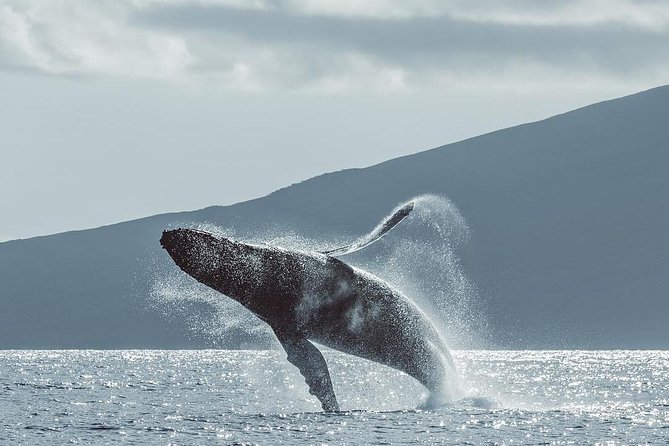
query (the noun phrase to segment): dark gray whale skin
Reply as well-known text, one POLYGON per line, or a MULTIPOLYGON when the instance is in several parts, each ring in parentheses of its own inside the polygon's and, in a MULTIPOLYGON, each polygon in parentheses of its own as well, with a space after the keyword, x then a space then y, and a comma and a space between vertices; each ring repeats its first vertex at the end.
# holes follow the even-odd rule
POLYGON ((287 353, 288 360, 300 370, 312 394, 318 397, 325 411, 339 411, 325 359, 311 341, 401 370, 422 383, 430 392, 430 397, 450 399, 446 383, 455 370, 449 353, 437 330, 419 307, 384 281, 373 275, 326 254, 242 243, 194 229, 176 229, 163 232, 160 243, 180 268, 198 281, 239 302, 271 327, 287 353))

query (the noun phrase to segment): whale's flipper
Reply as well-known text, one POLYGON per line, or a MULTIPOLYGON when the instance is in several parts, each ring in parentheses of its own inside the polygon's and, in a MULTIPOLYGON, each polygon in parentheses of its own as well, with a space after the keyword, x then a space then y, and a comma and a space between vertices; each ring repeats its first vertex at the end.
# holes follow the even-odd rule
POLYGON ((327 412, 334 412, 339 411, 339 406, 336 399, 326 363, 324 358, 318 348, 305 338, 298 336, 283 336, 275 332, 279 340, 287 354, 287 360, 297 367, 305 379, 305 381, 309 387, 309 392, 320 400, 323 410, 327 412))
POLYGON ((321 253, 333 256, 348 254, 359 250, 373 243, 382 237, 406 217, 408 216, 413 209, 415 204, 412 200, 399 208, 390 216, 374 228, 371 232, 355 241, 353 244, 329 250, 321 251, 321 253))

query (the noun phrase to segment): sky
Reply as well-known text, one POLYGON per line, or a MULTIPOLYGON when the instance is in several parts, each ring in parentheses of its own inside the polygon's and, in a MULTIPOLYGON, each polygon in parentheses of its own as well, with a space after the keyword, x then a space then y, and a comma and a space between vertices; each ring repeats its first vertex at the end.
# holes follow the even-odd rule
POLYGON ((669 2, 660 0, 507 1, 503 0, 364 0, 196 0, 0 0, 0 241, 99 226, 160 213, 224 205, 254 198, 325 172, 365 166, 525 122, 538 120, 579 107, 669 83, 669 2))

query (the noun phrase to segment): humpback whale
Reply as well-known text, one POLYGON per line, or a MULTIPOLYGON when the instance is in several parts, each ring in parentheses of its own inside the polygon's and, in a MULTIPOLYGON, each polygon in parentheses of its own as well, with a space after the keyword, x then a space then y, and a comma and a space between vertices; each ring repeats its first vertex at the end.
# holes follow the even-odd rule
POLYGON ((163 231, 160 242, 179 268, 200 282, 237 301, 269 325, 285 350, 288 361, 298 368, 309 388, 309 392, 318 398, 324 411, 340 411, 325 359, 313 342, 403 371, 424 385, 430 391, 430 400, 446 400, 453 399, 446 384, 455 372, 452 359, 439 333, 424 312, 412 301, 385 281, 363 270, 350 265, 335 257, 359 250, 381 238, 412 211, 414 204, 410 202, 399 208, 367 235, 350 245, 323 251, 302 251, 273 246, 244 243, 199 230, 182 228, 163 231))

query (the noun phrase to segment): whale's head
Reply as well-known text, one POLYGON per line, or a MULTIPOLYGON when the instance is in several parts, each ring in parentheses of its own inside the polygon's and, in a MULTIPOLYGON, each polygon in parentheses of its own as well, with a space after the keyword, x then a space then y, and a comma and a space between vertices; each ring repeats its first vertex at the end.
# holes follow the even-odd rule
POLYGON ((160 241, 161 245, 170 255, 176 261, 179 259, 186 259, 204 250, 215 249, 219 241, 214 235, 207 232, 193 229, 180 229, 167 230, 163 231, 160 241))
POLYGON ((255 265, 249 261, 249 246, 203 231, 192 229, 180 228, 164 231, 160 240, 161 245, 168 253, 179 268, 200 282, 238 300, 246 298, 255 284, 251 282, 257 277, 253 270, 255 265))
POLYGON ((207 232, 193 229, 180 229, 168 230, 164 231, 160 240, 161 245, 169 254, 177 265, 185 272, 199 280, 203 279, 221 266, 221 261, 227 257, 226 249, 227 241, 207 232))

